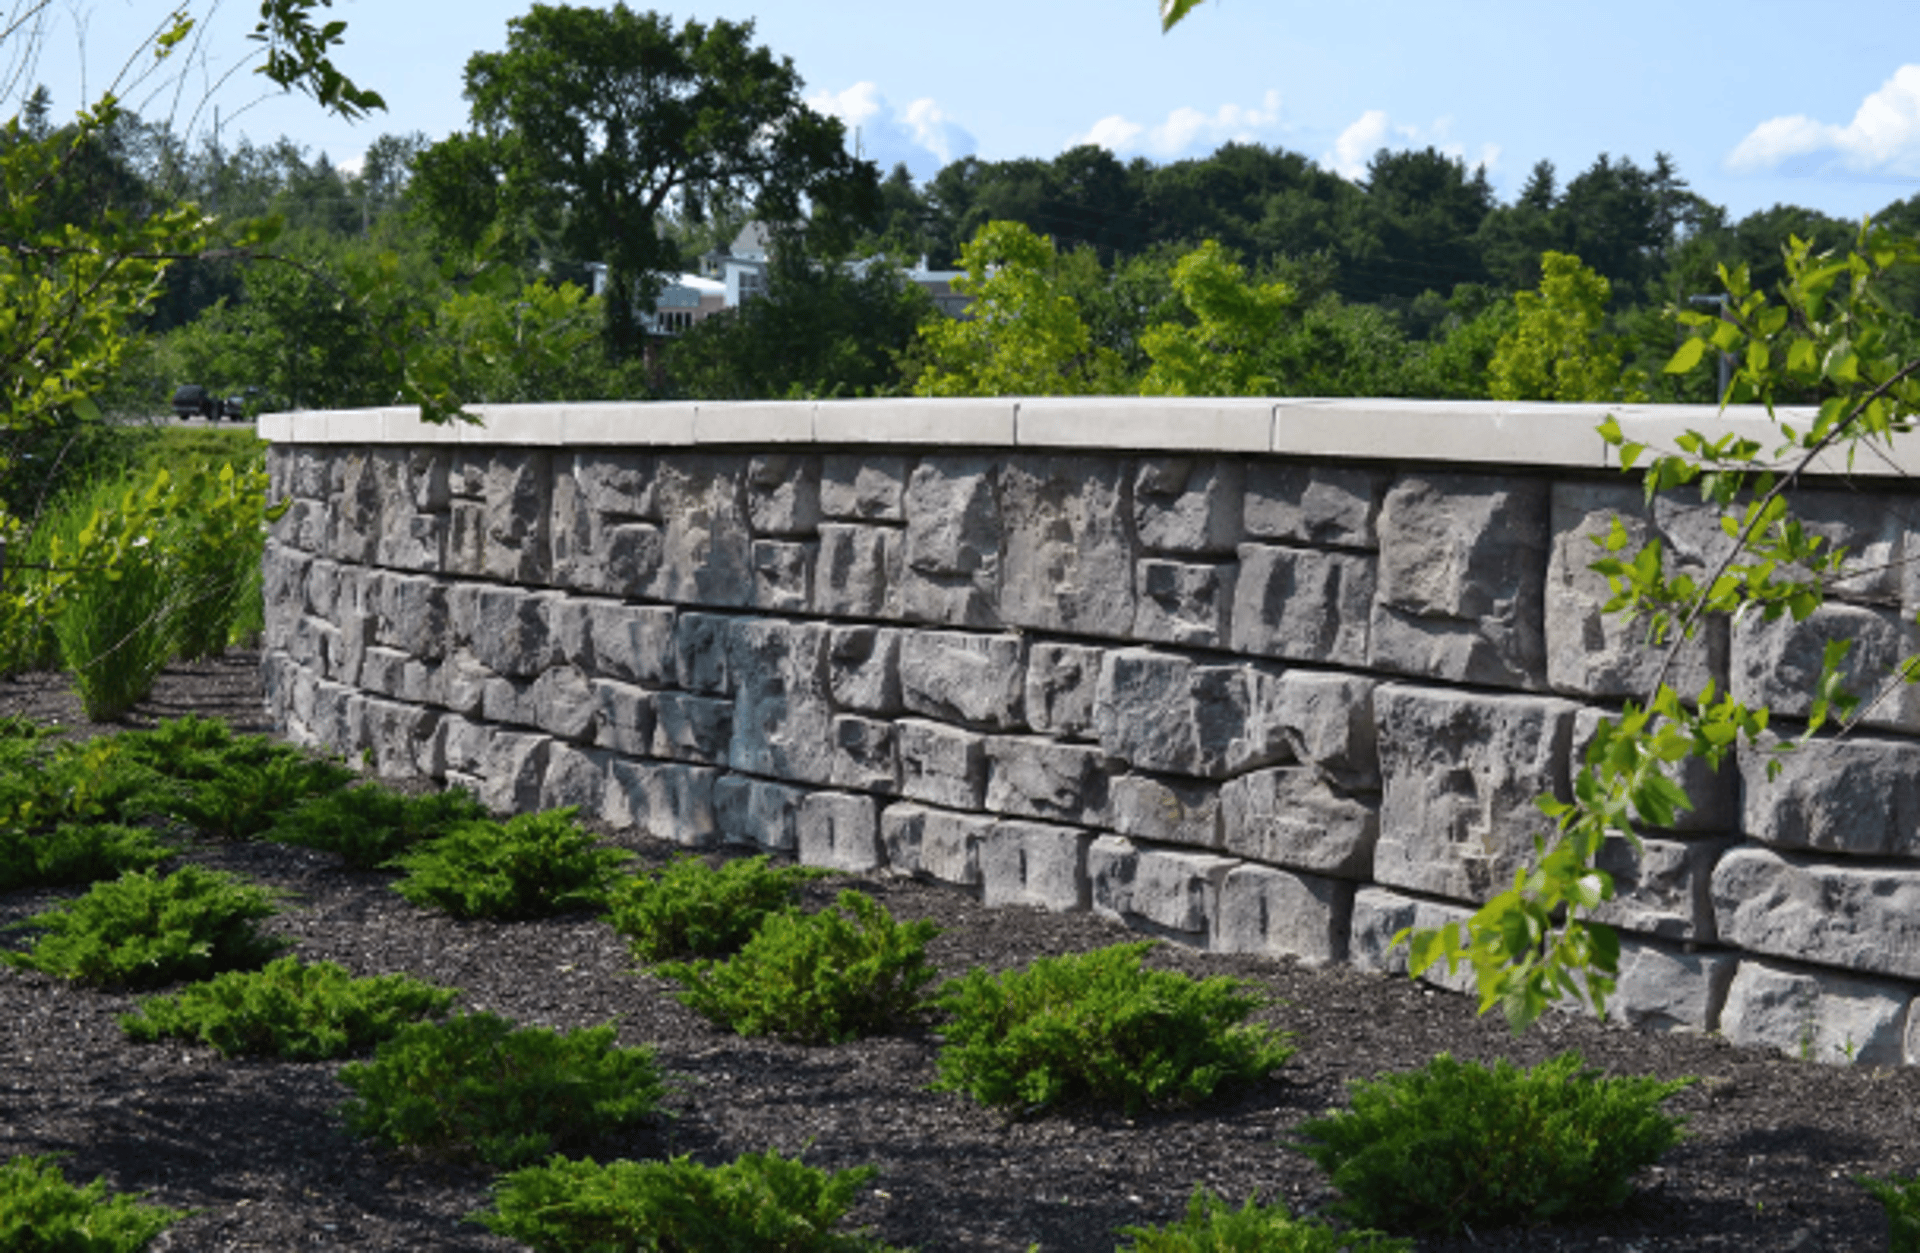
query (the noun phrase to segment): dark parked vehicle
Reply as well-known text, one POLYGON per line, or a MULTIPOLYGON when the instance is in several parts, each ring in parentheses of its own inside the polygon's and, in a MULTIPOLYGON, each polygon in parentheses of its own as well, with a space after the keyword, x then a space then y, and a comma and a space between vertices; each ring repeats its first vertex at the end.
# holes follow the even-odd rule
POLYGON ((210 394, 204 386, 188 383, 178 388, 173 396, 171 404, 176 417, 183 420, 197 418, 218 421, 224 419, 241 420, 245 417, 243 396, 220 397, 210 394))

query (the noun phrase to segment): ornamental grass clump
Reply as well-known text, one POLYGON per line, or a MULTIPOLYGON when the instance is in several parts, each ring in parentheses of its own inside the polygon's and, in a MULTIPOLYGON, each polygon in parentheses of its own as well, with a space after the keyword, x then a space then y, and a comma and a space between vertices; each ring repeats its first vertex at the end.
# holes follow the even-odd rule
POLYGON ((163 878, 147 871, 127 872, 116 879, 95 884, 84 896, 15 924, 13 928, 38 928, 45 932, 30 951, 5 953, 7 963, 96 986, 148 989, 183 980, 200 980, 228 970, 257 969, 290 945, 290 941, 260 934, 253 924, 278 912, 272 894, 261 887, 244 884, 233 876, 190 864, 163 878))
POLYGON ((617 1249, 655 1250, 659 1253, 711 1253, 725 1249, 758 1253, 894 1253, 864 1233, 836 1231, 857 1192, 875 1173, 870 1166, 829 1173, 771 1152, 746 1155, 715 1168, 697 1164, 684 1155, 661 1161, 613 1161, 604 1165, 561 1157, 505 1175, 495 1186, 494 1209, 469 1216, 496 1233, 524 1243, 540 1253, 589 1253, 617 1249))
POLYGON ((458 918, 529 919, 602 908, 620 867, 632 857, 626 851, 599 845, 594 836, 573 822, 574 808, 513 816, 505 824, 478 820, 458 827, 391 860, 407 874, 393 888, 409 901, 425 908, 438 908, 458 918))
POLYGON ((229 1056, 252 1055, 323 1061, 367 1049, 393 1036, 404 1023, 445 1012, 457 994, 400 973, 356 979, 342 966, 327 961, 308 965, 286 956, 255 972, 229 972, 170 994, 142 999, 136 1011, 119 1018, 126 1035, 139 1042, 153 1042, 169 1035, 200 1041, 229 1056))
POLYGON ((1662 1112, 1661 1103, 1694 1081, 1605 1076, 1584 1067, 1579 1053, 1569 1052, 1524 1070, 1500 1060, 1490 1069, 1442 1054, 1420 1070, 1354 1083, 1350 1109, 1300 1125, 1300 1150, 1327 1173, 1342 1196, 1337 1210, 1356 1222, 1397 1232, 1448 1232, 1571 1219, 1617 1207, 1630 1195, 1632 1176, 1679 1142, 1685 1118, 1662 1112))
POLYGON ((1248 983, 1221 975, 1197 981, 1181 973, 1143 969, 1141 959, 1154 942, 1142 941, 1034 962, 1024 970, 995 975, 978 968, 942 987, 936 1002, 947 1013, 935 1087, 966 1092, 985 1105, 1038 1109, 1075 1099, 1121 1104, 1130 1114, 1143 1106, 1202 1101, 1225 1085, 1260 1080, 1293 1056, 1288 1033, 1245 1022, 1269 1001, 1248 983))
POLYGON ((657 874, 639 874, 620 881, 609 894, 609 923, 627 938, 635 959, 643 963, 683 958, 721 957, 740 949, 769 914, 798 907, 801 883, 834 873, 818 867, 772 867, 766 855, 725 861, 717 870, 698 857, 678 857, 657 874))
POLYGON ((68 1182, 55 1161, 59 1154, 15 1157, 0 1165, 0 1248, 12 1253, 136 1253, 189 1212, 143 1203, 136 1196, 125 1194, 109 1196, 105 1180, 98 1178, 79 1188, 68 1182))
POLYGON ((354 1134, 454 1158, 470 1157, 502 1169, 526 1165, 559 1150, 586 1145, 653 1115, 665 1093, 665 1082, 650 1048, 617 1048, 612 1024, 560 1033, 547 1028, 518 1028, 508 1019, 484 1012, 404 1026, 378 1047, 371 1061, 349 1063, 340 1070, 339 1080, 357 1094, 342 1110, 354 1134))
POLYGON ((1186 1213, 1180 1222, 1153 1228, 1129 1226, 1117 1233, 1132 1240, 1116 1253, 1413 1253, 1413 1242, 1370 1230, 1340 1230, 1317 1220, 1292 1218, 1283 1203, 1264 1208, 1250 1199, 1237 1211, 1201 1186, 1191 1195, 1186 1213))
POLYGON ((695 1011, 744 1035, 775 1035, 808 1044, 833 1043, 889 1032, 915 1020, 924 1010, 923 990, 937 975, 926 959, 925 945, 940 929, 926 919, 900 924, 883 907, 860 892, 844 890, 833 908, 811 915, 786 912, 769 914, 751 939, 730 959, 661 964, 655 972, 684 985, 677 998, 695 1011))
POLYGON ((281 814, 265 835, 266 839, 338 853, 349 866, 361 869, 377 868, 419 844, 445 836, 463 825, 487 820, 488 812, 472 794, 460 789, 410 796, 377 784, 366 784, 314 797, 281 814))

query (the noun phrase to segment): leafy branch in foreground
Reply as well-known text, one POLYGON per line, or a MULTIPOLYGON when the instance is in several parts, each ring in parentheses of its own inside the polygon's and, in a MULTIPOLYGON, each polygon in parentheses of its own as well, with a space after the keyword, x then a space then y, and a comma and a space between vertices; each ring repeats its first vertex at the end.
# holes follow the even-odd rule
MULTIPOLYGON (((1602 554, 1591 568, 1606 576, 1613 594, 1605 610, 1646 621, 1650 646, 1665 649, 1648 697, 1600 724, 1567 800, 1544 796, 1538 803, 1556 831, 1536 841, 1536 860, 1465 922, 1401 934, 1414 976, 1438 964, 1473 966, 1483 1012, 1499 1004, 1517 1033, 1559 999, 1589 1002, 1601 1014, 1616 985, 1620 941, 1592 912, 1615 895, 1612 877, 1596 861, 1611 837, 1642 848, 1639 827, 1667 827, 1690 800, 1672 778, 1672 767, 1691 757, 1716 768, 1742 740, 1766 755, 1770 778, 1781 770, 1781 758, 1827 728, 1844 735, 1899 686, 1920 680, 1920 656, 1903 658, 1864 696, 1848 687, 1849 640, 1826 642, 1801 731, 1770 743, 1771 709, 1706 686, 1688 698, 1667 682, 1682 649, 1710 616, 1807 619, 1824 604, 1830 584, 1850 574, 1847 552, 1811 532, 1791 507, 1791 493, 1810 472, 1853 467, 1861 453, 1884 457, 1920 410, 1920 360, 1908 328, 1881 298, 1881 290, 1920 265, 1920 243, 1868 225, 1847 257, 1835 259, 1794 238, 1785 253, 1786 275, 1776 296, 1752 289, 1745 267, 1720 270, 1729 294, 1723 317, 1683 311, 1676 316, 1693 331, 1665 368, 1678 374, 1698 367, 1712 348, 1738 363, 1725 402, 1759 402, 1774 421, 1780 440, 1772 450, 1736 431, 1714 437, 1690 431, 1677 439, 1678 451, 1652 456, 1641 473, 1647 498, 1691 484, 1719 514, 1728 545, 1708 570, 1671 572, 1658 539, 1629 554, 1630 537, 1620 520, 1594 539, 1602 554), (1819 400, 1811 423, 1801 428, 1782 418, 1776 406, 1810 396, 1819 400)), ((1630 471, 1650 452, 1610 417, 1598 430, 1630 471)))

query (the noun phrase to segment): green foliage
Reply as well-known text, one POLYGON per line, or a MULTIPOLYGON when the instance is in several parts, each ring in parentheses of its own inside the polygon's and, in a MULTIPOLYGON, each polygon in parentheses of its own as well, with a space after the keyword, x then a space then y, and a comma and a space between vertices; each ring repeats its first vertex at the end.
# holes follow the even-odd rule
POLYGON ((101 823, 61 823, 45 830, 31 831, 12 824, 0 825, 0 892, 29 887, 77 885, 157 866, 177 851, 148 828, 101 823))
POLYGON ((939 928, 926 919, 900 925, 883 907, 857 891, 840 892, 836 907, 810 916, 785 911, 768 914, 753 937, 730 960, 661 964, 656 972, 684 985, 677 997, 692 1009, 745 1035, 774 1034, 807 1043, 838 1043, 891 1030, 917 1017, 923 1009, 922 990, 936 976, 925 955, 925 946, 939 928))
POLYGON ((1285 1033, 1244 1023, 1265 1001, 1244 982, 1221 976, 1196 981, 1180 973, 1142 969, 1141 959, 1153 942, 1143 941, 1034 962, 1025 970, 994 975, 977 968, 941 988, 937 1002, 950 1016, 944 1028, 937 1088, 965 1091, 984 1104, 1038 1108, 1077 1098, 1121 1103, 1130 1113, 1145 1105, 1205 1100, 1223 1085, 1262 1079, 1294 1054, 1285 1033))
POLYGON ((121 1016, 120 1023, 128 1037, 146 1043, 168 1036, 199 1040, 226 1055, 260 1055, 322 1061, 369 1048, 389 1038, 408 1020, 444 1013, 457 994, 399 973, 355 980, 344 967, 328 962, 306 965, 286 956, 254 972, 229 972, 186 987, 175 994, 143 998, 136 1012, 121 1016))
POLYGON ((516 403, 625 398, 648 393, 646 372, 633 362, 623 366, 610 364, 602 347, 603 303, 575 284, 535 282, 502 293, 478 287, 450 295, 437 312, 433 350, 446 354, 454 388, 463 398, 482 403, 516 403))
POLYGON ((55 1162, 58 1155, 13 1157, 0 1166, 0 1247, 15 1253, 137 1253, 168 1227, 189 1213, 142 1203, 132 1195, 108 1196, 104 1178, 78 1188, 69 1183, 55 1162))
POLYGON ((1879 1179, 1856 1175, 1855 1181, 1869 1192, 1882 1205, 1887 1220, 1889 1253, 1920 1253, 1920 1178, 1897 1178, 1879 1179))
POLYGON ((798 906, 800 884, 833 873, 819 868, 794 866, 773 868, 765 855, 726 861, 717 871, 698 857, 679 857, 657 875, 640 874, 622 880, 609 892, 609 919, 615 930, 628 937, 635 958, 644 963, 684 957, 718 957, 739 949, 769 914, 798 906))
POLYGON ((412 797, 377 784, 368 784, 315 796, 283 812, 263 836, 272 841, 290 843, 337 853, 351 866, 364 870, 381 866, 417 844, 444 836, 461 826, 487 820, 488 812, 470 793, 457 788, 412 797))
POLYGON ((586 1144, 651 1116, 666 1092, 652 1049, 615 1047, 612 1024, 561 1033, 542 1028, 516 1029, 510 1021, 489 1013, 455 1015, 443 1022, 408 1024, 378 1047, 372 1061, 347 1063, 338 1078, 358 1095, 343 1107, 348 1126, 356 1134, 435 1153, 474 1158, 501 1169, 525 1165, 565 1147, 586 1144))
POLYGON ((1579 401, 1637 400, 1643 398, 1636 384, 1622 376, 1622 349, 1604 330, 1610 284, 1574 256, 1550 251, 1541 256, 1542 275, 1538 292, 1522 291, 1514 295, 1519 321, 1501 340, 1489 363, 1490 391, 1495 399, 1579 401))
POLYGON ((105 749, 118 774, 110 788, 97 787, 105 810, 128 822, 158 818, 187 825, 208 836, 225 839, 249 838, 269 828, 281 811, 308 798, 337 791, 356 776, 346 766, 270 741, 263 735, 235 735, 224 721, 189 715, 164 721, 153 729, 121 732, 105 741, 105 749))
POLYGON ((1193 325, 1171 322, 1158 324, 1144 333, 1141 344, 1154 363, 1139 387, 1142 394, 1180 396, 1236 396, 1260 394, 1270 390, 1272 380, 1255 372, 1255 353, 1274 334, 1296 294, 1283 283, 1249 284, 1244 271, 1211 239, 1176 262, 1171 275, 1173 288, 1193 318, 1193 325))
POLYGON ((1369 1230, 1339 1231, 1319 1221, 1292 1218, 1283 1204, 1263 1208, 1250 1199, 1237 1211, 1202 1187, 1196 1187, 1182 1221, 1155 1229, 1135 1226, 1121 1229, 1120 1234, 1132 1239, 1118 1253, 1413 1253, 1413 1242, 1369 1230))
POLYGON ((827 1173, 772 1152, 746 1155, 716 1168, 700 1165, 684 1155, 653 1162, 572 1160, 561 1157, 505 1175, 495 1186, 494 1208, 472 1216, 493 1231, 526 1244, 541 1253, 591 1253, 614 1249, 647 1249, 665 1253, 715 1253, 724 1249, 756 1253, 891 1253, 887 1248, 862 1234, 835 1232, 858 1189, 874 1175, 871 1166, 827 1173))
POLYGON ((1350 1109, 1300 1125, 1300 1150, 1327 1173, 1343 1197, 1339 1209, 1355 1221, 1397 1232, 1441 1232, 1572 1219, 1617 1207, 1629 1196, 1635 1172, 1652 1164, 1680 1140, 1685 1119, 1662 1112, 1661 1103, 1694 1081, 1602 1077, 1572 1051, 1522 1071, 1501 1060, 1490 1069, 1442 1054, 1422 1069, 1353 1084, 1350 1109))
POLYGON ((573 822, 574 808, 513 816, 505 824, 478 820, 459 826, 396 857, 390 862, 407 873, 393 888, 412 903, 463 918, 529 919, 603 907, 619 867, 632 856, 621 850, 599 846, 594 836, 573 822))
POLYGON ((269 960, 290 942, 259 934, 253 923, 277 912, 272 896, 266 889, 242 884, 231 875, 188 864, 164 879, 140 870, 97 884, 83 896, 12 926, 45 931, 30 951, 3 954, 8 963, 97 986, 146 989, 181 980, 204 979, 223 971, 255 968, 269 960))

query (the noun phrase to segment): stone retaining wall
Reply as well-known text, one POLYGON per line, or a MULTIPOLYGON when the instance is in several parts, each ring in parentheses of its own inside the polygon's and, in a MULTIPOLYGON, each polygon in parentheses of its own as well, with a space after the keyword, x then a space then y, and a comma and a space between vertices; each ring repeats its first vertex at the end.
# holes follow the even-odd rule
MULTIPOLYGON (((1714 516, 1679 496, 1645 507, 1637 481, 1606 469, 1593 408, 1371 403, 1092 401, 553 407, 495 411, 484 428, 428 429, 397 410, 263 418, 275 496, 290 502, 267 547, 267 681, 273 715, 298 740, 368 758, 379 772, 465 784, 498 809, 566 805, 688 845, 747 844, 850 870, 886 866, 974 889, 986 903, 1094 910, 1193 946, 1404 970, 1388 940, 1400 927, 1456 918, 1508 883, 1545 827, 1534 797, 1560 793, 1598 719, 1651 682, 1653 659, 1631 629, 1605 616, 1588 538, 1615 516, 1697 565, 1724 543, 1714 516)), ((1920 688, 1874 710, 1869 733, 1793 755, 1771 780, 1761 753, 1685 780, 1699 805, 1633 857, 1615 849, 1624 1018, 1656 1027, 1702 1029, 1831 1061, 1913 1062, 1920 1052, 1920 688)), ((1770 700, 1789 726, 1826 639, 1844 635, 1867 674, 1916 649, 1920 508, 1902 482, 1886 478, 1816 484, 1800 500, 1816 527, 1856 554, 1857 578, 1807 623, 1715 622, 1685 655, 1678 680, 1770 700)), ((1711 411, 1616 410, 1648 437, 1721 422, 1711 411)))

